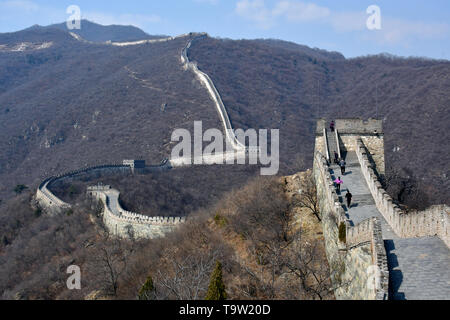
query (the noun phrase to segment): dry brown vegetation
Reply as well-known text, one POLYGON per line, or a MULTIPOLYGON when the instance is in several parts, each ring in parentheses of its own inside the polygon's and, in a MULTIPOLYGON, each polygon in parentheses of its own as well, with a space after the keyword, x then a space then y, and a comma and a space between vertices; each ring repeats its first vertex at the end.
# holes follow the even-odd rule
POLYGON ((34 189, 45 177, 91 165, 121 162, 125 159, 145 158, 149 164, 158 164, 165 158, 170 156, 171 146, 170 141, 172 132, 177 128, 193 129, 193 121, 202 121, 205 128, 222 128, 218 115, 206 90, 200 86, 192 72, 184 71, 180 61, 181 51, 188 39, 180 39, 165 43, 127 47, 116 47, 82 43, 75 40, 67 33, 54 29, 35 29, 11 34, 0 34, 0 43, 27 41, 53 41, 55 45, 46 50, 18 53, 0 53, 0 199, 6 200, 13 195, 14 185, 25 184, 34 189))
POLYGON ((256 176, 259 172, 259 166, 193 166, 145 175, 123 176, 108 176, 93 180, 89 179, 82 179, 65 183, 51 188, 57 196, 69 203, 75 203, 83 199, 87 187, 100 183, 112 186, 121 192, 120 199, 122 206, 127 210, 150 216, 186 216, 195 211, 212 205, 221 198, 224 193, 234 188, 238 188, 246 183, 250 176, 256 176))
POLYGON ((362 117, 366 119, 377 116, 376 102, 378 101, 378 118, 384 120, 386 162, 389 176, 399 171, 404 179, 408 179, 408 171, 415 182, 423 181, 421 191, 425 193, 432 204, 449 203, 450 154, 448 141, 450 137, 449 123, 450 62, 415 58, 395 58, 384 55, 345 59, 342 55, 311 49, 298 45, 281 41, 244 40, 238 41, 208 38, 194 43, 190 51, 190 60, 197 61, 200 69, 209 74, 220 92, 235 127, 250 128, 280 128, 280 166, 282 174, 293 174, 290 165, 297 157, 304 160, 304 169, 312 168, 315 120, 320 117, 329 119, 362 117))
MULTIPOLYGON (((0 297, 7 299, 74 299, 91 298, 134 299, 148 275, 152 275, 156 290, 151 296, 156 299, 203 298, 215 260, 221 260, 229 299, 264 299, 325 299, 331 297, 328 272, 318 220, 314 213, 314 198, 298 198, 291 189, 286 195, 284 188, 299 188, 305 177, 290 177, 287 185, 276 179, 260 179, 244 185, 256 172, 252 168, 190 169, 183 174, 178 171, 157 176, 101 180, 121 190, 123 204, 127 209, 152 215, 191 215, 188 223, 164 239, 140 241, 117 241, 101 228, 98 205, 84 199, 85 183, 76 183, 60 190, 62 197, 76 206, 70 216, 48 217, 32 203, 32 193, 42 179, 54 174, 98 163, 120 162, 128 158, 142 158, 157 164, 171 152, 170 136, 174 128, 192 129, 193 121, 203 120, 205 128, 222 128, 207 92, 190 73, 182 70, 178 56, 186 41, 182 39, 160 44, 119 48, 78 42, 62 30, 38 28, 10 34, 0 34, 0 43, 36 42, 53 41, 55 46, 43 51, 0 54, 0 297), (65 270, 71 263, 82 266, 82 291, 67 291, 65 270), (21 183, 30 188, 16 195, 14 189, 21 183)), ((418 192, 426 193, 431 203, 448 202, 449 179, 448 114, 450 85, 448 61, 431 61, 420 59, 394 59, 383 56, 346 59, 340 55, 275 41, 233 41, 208 38, 194 43, 189 54, 216 84, 236 128, 280 128, 281 174, 289 174, 312 165, 315 120, 319 117, 372 117, 376 115, 374 84, 378 84, 379 117, 384 119, 388 189, 398 201, 413 205, 418 192)), ((305 181, 305 194, 314 195, 313 187, 305 181)))
POLYGON ((115 239, 104 229, 98 216, 99 208, 96 203, 80 202, 70 216, 41 216, 20 229, 20 235, 14 239, 13 243, 2 247, 0 281, 0 291, 3 299, 136 299, 140 288, 145 282, 148 276, 152 277, 155 289, 151 297, 155 299, 203 299, 207 289, 210 275, 217 261, 223 264, 224 281, 229 299, 331 299, 329 273, 323 246, 323 238, 317 231, 320 226, 313 214, 303 209, 291 205, 292 195, 288 189, 297 189, 300 182, 298 175, 295 179, 257 178, 244 186, 227 193, 214 205, 196 212, 175 232, 162 239, 133 241, 115 239), (65 288, 66 275, 65 270, 71 264, 80 265, 82 272, 82 291, 70 291, 65 288))

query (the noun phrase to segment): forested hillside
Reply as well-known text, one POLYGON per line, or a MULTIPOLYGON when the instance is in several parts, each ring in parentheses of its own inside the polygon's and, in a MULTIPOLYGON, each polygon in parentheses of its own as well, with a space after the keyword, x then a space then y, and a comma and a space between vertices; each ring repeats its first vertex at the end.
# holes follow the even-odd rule
MULTIPOLYGON (((203 295, 215 260, 222 260, 230 298, 311 299, 331 298, 319 224, 307 210, 300 213, 310 225, 305 231, 296 228, 297 214, 294 201, 287 196, 286 180, 278 177, 254 180, 259 172, 258 166, 203 166, 123 179, 110 177, 95 181, 78 181, 53 191, 75 206, 68 216, 48 217, 32 200, 36 187, 46 177, 91 165, 121 162, 125 159, 143 159, 156 165, 169 156, 173 145, 170 140, 174 128, 192 129, 194 121, 203 121, 203 128, 222 128, 217 112, 207 91, 189 70, 183 68, 179 57, 190 36, 166 42, 120 47, 98 42, 155 39, 136 28, 90 25, 79 35, 89 41, 76 40, 62 24, 49 27, 34 27, 18 32, 0 34, 0 297, 22 299, 60 299, 105 297, 134 299, 148 274, 154 276, 160 299, 177 297, 166 289, 178 271, 172 262, 186 259, 190 269, 202 273, 199 294, 203 295), (174 216, 192 216, 193 220, 165 240, 117 241, 106 234, 98 215, 102 209, 85 197, 85 187, 99 182, 109 184, 121 191, 121 202, 127 209, 149 215, 174 216), (83 291, 73 296, 65 290, 65 268, 74 262, 88 269, 83 291), (113 283, 108 279, 102 254, 116 259, 115 270, 123 275, 113 283), (189 257, 209 262, 203 271, 198 269, 189 257), (296 277, 305 270, 311 271, 305 279, 296 277), (314 268, 301 263, 311 258, 314 268), (248 219, 259 223, 256 229, 248 219)), ((280 129, 280 176, 293 174, 312 167, 315 127, 317 118, 377 117, 384 120, 387 172, 406 187, 414 186, 428 203, 449 203, 449 156, 450 62, 423 59, 399 58, 384 55, 346 59, 344 55, 277 40, 223 40, 207 37, 194 42, 188 53, 191 61, 210 76, 222 96, 234 128, 280 129)), ((190 287, 192 279, 186 276, 184 285, 190 287)), ((299 190, 300 183, 291 190, 299 190)))
POLYGON ((450 135, 448 128, 450 103, 450 62, 411 58, 398 58, 385 55, 346 59, 338 54, 309 49, 295 44, 271 40, 245 40, 237 41, 208 38, 194 43, 190 52, 190 58, 198 62, 199 68, 208 73, 221 93, 235 127, 252 128, 280 128, 282 173, 289 173, 289 164, 299 158, 304 159, 306 167, 312 165, 315 119, 322 117, 328 118, 377 117, 384 120, 386 159, 388 173, 398 172, 406 178, 410 177, 419 183, 432 202, 439 203, 448 202, 450 165, 450 155, 448 142, 450 135))
MULTIPOLYGON (((181 50, 188 40, 183 38, 163 43, 125 47, 89 44, 77 40, 65 32, 53 29, 23 31, 17 34, 18 42, 54 42, 48 49, 13 52, 0 52, 0 169, 0 199, 10 197, 15 184, 25 184, 33 188, 46 176, 98 163, 115 163, 130 158, 144 158, 149 163, 159 164, 161 160, 170 155, 171 148, 170 140, 173 130, 177 128, 192 129, 194 120, 202 120, 206 128, 221 128, 221 124, 208 94, 195 79, 193 73, 183 70, 180 60, 181 50)), ((11 42, 15 38, 10 34, 2 34, 0 38, 0 43, 11 42)))
POLYGON ((80 29, 76 29, 68 30, 66 23, 51 25, 45 28, 56 28, 65 31, 73 32, 85 40, 96 42, 105 42, 110 41, 114 42, 129 41, 133 41, 147 39, 154 39, 166 36, 157 36, 149 35, 137 27, 131 26, 115 25, 105 26, 86 20, 81 20, 80 29))

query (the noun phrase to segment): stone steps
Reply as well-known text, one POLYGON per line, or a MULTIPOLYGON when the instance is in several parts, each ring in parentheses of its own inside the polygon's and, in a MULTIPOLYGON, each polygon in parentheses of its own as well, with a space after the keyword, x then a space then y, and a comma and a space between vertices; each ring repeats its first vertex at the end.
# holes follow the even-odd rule
POLYGON ((329 130, 327 130, 327 135, 328 149, 330 158, 330 162, 332 162, 333 164, 334 158, 334 154, 335 152, 339 153, 338 150, 336 138, 336 133, 329 130))
POLYGON ((350 152, 346 155, 347 169, 346 174, 342 176, 339 166, 335 165, 330 166, 332 178, 334 179, 340 176, 344 183, 341 187, 342 193, 338 195, 347 216, 351 220, 351 224, 355 225, 371 217, 378 217, 381 222, 383 237, 387 254, 390 279, 390 300, 421 300, 450 299, 450 251, 442 240, 438 237, 416 238, 403 239, 397 236, 378 209, 367 185, 363 175, 355 152, 350 152), (345 195, 348 189, 353 195, 352 206, 349 211, 346 206, 345 195))

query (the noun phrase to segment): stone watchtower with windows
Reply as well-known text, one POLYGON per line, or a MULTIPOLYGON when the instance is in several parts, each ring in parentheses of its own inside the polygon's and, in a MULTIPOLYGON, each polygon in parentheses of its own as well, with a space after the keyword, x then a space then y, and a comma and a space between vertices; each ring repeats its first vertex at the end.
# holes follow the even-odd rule
POLYGON ((356 151, 357 145, 357 140, 361 138, 368 151, 369 159, 376 172, 382 177, 385 173, 384 135, 382 120, 371 119, 365 120, 356 118, 352 119, 339 119, 335 120, 335 131, 330 130, 330 122, 323 119, 318 120, 317 125, 316 134, 315 151, 319 152, 331 162, 334 160, 334 152, 338 153, 339 157, 345 159, 347 152, 356 151), (336 140, 337 138, 339 143, 338 145, 336 140), (335 147, 339 145, 339 148, 335 147))
POLYGON ((131 169, 133 173, 135 173, 135 169, 138 169, 138 172, 143 172, 144 169, 145 171, 146 165, 146 161, 144 160, 123 160, 123 165, 125 166, 129 166, 131 169))

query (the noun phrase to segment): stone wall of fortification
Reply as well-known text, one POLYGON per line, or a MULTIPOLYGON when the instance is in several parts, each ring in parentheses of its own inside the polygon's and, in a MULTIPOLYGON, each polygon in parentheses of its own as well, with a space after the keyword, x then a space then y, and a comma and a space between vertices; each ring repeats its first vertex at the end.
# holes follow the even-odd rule
POLYGON ((322 129, 322 131, 316 133, 315 143, 314 154, 318 153, 322 155, 326 158, 328 158, 328 147, 327 140, 325 137, 325 129, 322 129))
POLYGON ((89 187, 87 191, 88 195, 97 199, 103 203, 103 213, 102 211, 103 222, 111 234, 121 238, 127 238, 132 237, 138 239, 142 238, 151 239, 163 237, 168 233, 174 231, 180 224, 185 222, 185 217, 150 217, 127 211, 123 209, 118 201, 118 191, 117 194, 117 198, 115 199, 108 197, 105 191, 112 190, 109 186, 95 186, 93 187, 89 187), (114 204, 110 203, 115 200, 114 204), (117 211, 112 209, 113 206, 117 211))
MULTIPOLYGON (((376 168, 376 172, 381 175, 384 175, 385 171, 385 160, 384 137, 382 121, 373 119, 366 120, 358 119, 335 119, 337 136, 340 144, 341 153, 348 151, 356 152, 357 148, 357 140, 362 139, 369 153, 369 159, 372 165, 376 168)), ((321 153, 325 156, 327 156, 327 142, 324 138, 324 129, 329 130, 329 123, 322 119, 317 121, 315 152, 319 151, 321 153)))
POLYGON ((245 146, 239 142, 233 132, 234 132, 227 111, 219 93, 213 82, 207 74, 199 70, 196 63, 190 62, 188 56, 187 51, 191 46, 193 40, 202 38, 206 36, 206 34, 201 34, 190 41, 182 51, 181 56, 181 61, 184 66, 185 70, 192 70, 199 80, 204 86, 207 89, 210 96, 213 101, 219 115, 223 124, 225 132, 227 139, 232 146, 234 150, 245 150, 245 146))
POLYGON ((407 212, 403 212, 398 206, 394 204, 392 199, 383 188, 377 177, 377 175, 368 157, 366 147, 362 139, 358 139, 356 152, 360 163, 362 172, 369 187, 378 209, 393 229, 398 236, 405 238, 415 237, 436 236, 440 237, 449 248, 450 246, 450 208, 445 205, 440 205, 434 206, 423 211, 407 212))
POLYGON ((54 177, 45 180, 40 184, 36 192, 35 198, 41 207, 45 209, 48 214, 55 214, 60 213, 66 210, 70 209, 71 206, 58 198, 48 189, 48 184, 53 181, 54 177))
POLYGON ((77 179, 93 179, 101 177, 108 174, 131 174, 131 168, 123 165, 109 164, 111 165, 104 165, 89 167, 64 173, 45 179, 38 187, 35 197, 41 207, 49 214, 57 214, 70 209, 71 205, 63 201, 51 192, 51 187, 59 184, 77 179))
POLYGON ((59 186, 64 183, 69 183, 74 180, 89 181, 112 175, 116 176, 120 175, 127 176, 134 174, 145 174, 162 171, 166 170, 170 168, 170 163, 167 161, 158 166, 148 166, 144 168, 131 170, 131 167, 121 164, 109 164, 90 167, 85 168, 64 173, 48 178, 41 183, 37 189, 35 198, 43 209, 45 209, 48 214, 57 214, 70 209, 71 205, 63 201, 51 192, 51 188, 59 186))
POLYGON ((101 166, 97 166, 66 173, 58 176, 47 186, 51 189, 54 186, 59 186, 63 184, 72 182, 73 181, 90 181, 99 179, 104 177, 111 176, 128 176, 132 175, 131 167, 124 165, 103 165, 101 166))
POLYGON ((357 226, 351 227, 341 206, 333 184, 326 160, 319 152, 315 154, 313 173, 316 183, 318 200, 320 209, 327 256, 332 274, 332 281, 335 288, 335 295, 337 299, 345 299, 383 300, 388 298, 388 271, 386 254, 382 238, 380 221, 374 218, 363 222, 357 226), (342 222, 346 226, 346 243, 339 241, 339 226, 342 222), (372 272, 372 270, 379 270, 379 272, 372 272))
MULTIPOLYGON (((347 119, 335 119, 335 128, 341 132, 356 135, 369 135, 374 134, 375 130, 379 133, 383 133, 383 128, 381 120, 371 119, 365 120, 358 118, 351 118, 347 119)), ((329 124, 325 119, 321 119, 317 121, 316 132, 318 135, 322 134, 324 128, 329 130, 329 124)))
MULTIPOLYGON (((193 40, 208 36, 204 33, 189 33, 175 38, 171 37, 162 39, 146 40, 133 42, 113 43, 109 44, 119 46, 128 46, 170 41, 177 38, 188 37, 190 38, 188 43, 181 53, 181 61, 186 71, 191 69, 208 91, 220 117, 224 127, 227 139, 230 143, 235 151, 230 153, 226 152, 219 155, 209 155, 201 159, 204 164, 210 164, 227 162, 231 160, 236 160, 245 159, 247 151, 244 145, 239 142, 234 133, 228 114, 217 89, 209 76, 198 69, 196 64, 189 61, 187 51, 191 45, 193 40)), ((186 159, 180 158, 178 159, 172 159, 158 166, 142 168, 131 168, 130 166, 118 165, 93 167, 71 172, 47 179, 38 188, 36 194, 36 198, 42 207, 49 213, 57 213, 71 208, 70 204, 65 203, 59 199, 51 192, 50 187, 76 179, 84 179, 88 180, 98 178, 107 173, 112 171, 116 174, 130 174, 140 173, 144 174, 149 172, 162 171, 174 167, 187 165, 186 159)), ((124 211, 119 207, 122 211, 117 215, 110 215, 111 211, 106 204, 105 209, 105 224, 113 230, 116 230, 116 235, 123 235, 125 229, 129 230, 131 228, 137 237, 151 235, 162 235, 181 221, 180 218, 155 218, 149 222, 149 218, 133 213, 124 211)))
POLYGON ((336 122, 336 129, 338 133, 341 146, 342 149, 349 151, 356 151, 358 147, 357 142, 358 138, 363 140, 368 151, 369 159, 374 167, 375 166, 378 174, 383 175, 385 172, 385 160, 384 137, 382 121, 373 119, 366 120, 358 119, 338 119, 336 122))

